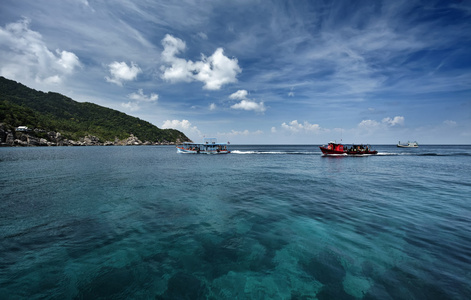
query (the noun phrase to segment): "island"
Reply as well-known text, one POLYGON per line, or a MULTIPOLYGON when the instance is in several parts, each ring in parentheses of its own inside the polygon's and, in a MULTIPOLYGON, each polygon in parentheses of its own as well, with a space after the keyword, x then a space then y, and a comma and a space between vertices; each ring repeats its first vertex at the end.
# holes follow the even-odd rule
POLYGON ((0 146, 101 146, 124 145, 173 145, 191 141, 185 134, 175 129, 161 129, 151 123, 115 110, 91 103, 85 102, 78 102, 58 93, 50 92, 46 93, 32 89, 12 80, 0 76, 0 146))

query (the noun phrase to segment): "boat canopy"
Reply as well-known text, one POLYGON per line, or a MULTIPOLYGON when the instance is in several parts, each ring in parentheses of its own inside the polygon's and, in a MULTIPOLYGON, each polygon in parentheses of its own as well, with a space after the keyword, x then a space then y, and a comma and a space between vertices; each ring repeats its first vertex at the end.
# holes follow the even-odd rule
POLYGON ((204 141, 203 139, 204 144, 217 144, 217 139, 215 138, 204 138, 204 141))
POLYGON ((214 143, 210 144, 206 143, 202 144, 203 143, 196 143, 184 142, 183 145, 188 146, 193 146, 191 145, 198 146, 227 146, 227 144, 225 143, 214 143))

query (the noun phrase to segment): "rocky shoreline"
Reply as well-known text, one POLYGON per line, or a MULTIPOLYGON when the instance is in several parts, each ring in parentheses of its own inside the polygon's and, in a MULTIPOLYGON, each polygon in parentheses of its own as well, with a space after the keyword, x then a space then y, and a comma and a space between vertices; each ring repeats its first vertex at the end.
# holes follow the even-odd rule
POLYGON ((0 146, 7 147, 34 147, 38 146, 42 147, 53 146, 121 146, 144 145, 173 145, 183 143, 178 140, 174 142, 164 140, 152 142, 148 141, 142 141, 137 137, 132 134, 127 138, 122 140, 117 138, 113 141, 109 141, 101 142, 97 137, 90 135, 85 136, 77 140, 70 140, 62 136, 60 132, 47 132, 37 129, 26 131, 18 131, 10 129, 0 123, 0 146))

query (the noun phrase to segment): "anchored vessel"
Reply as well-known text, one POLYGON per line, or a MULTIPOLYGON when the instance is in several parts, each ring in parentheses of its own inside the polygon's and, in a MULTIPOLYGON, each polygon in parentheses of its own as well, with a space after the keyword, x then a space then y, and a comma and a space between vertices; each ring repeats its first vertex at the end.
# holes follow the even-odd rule
POLYGON ((407 142, 407 144, 401 144, 400 140, 397 145, 397 147, 406 148, 415 148, 419 147, 417 142, 407 142))
POLYGON ((186 142, 181 145, 177 145, 177 153, 202 154, 226 154, 230 153, 226 143, 217 143, 217 139, 213 138, 205 138, 203 143, 190 143, 186 142))
POLYGON ((372 150, 369 145, 350 145, 350 146, 342 144, 338 144, 335 142, 331 142, 326 146, 324 145, 319 147, 324 155, 329 156, 350 155, 348 156, 363 155, 374 155, 378 153, 376 150, 372 150))

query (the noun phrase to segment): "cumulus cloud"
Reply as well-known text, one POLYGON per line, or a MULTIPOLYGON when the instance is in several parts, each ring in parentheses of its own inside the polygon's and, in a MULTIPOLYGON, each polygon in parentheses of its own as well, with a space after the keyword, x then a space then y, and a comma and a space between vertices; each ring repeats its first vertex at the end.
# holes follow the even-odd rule
POLYGON ((139 108, 141 108, 139 104, 142 102, 156 102, 158 99, 158 94, 152 93, 149 95, 144 94, 143 89, 138 89, 138 91, 127 95, 127 96, 131 101, 130 101, 126 103, 121 103, 121 106, 131 111, 136 111, 141 109, 139 108))
POLYGON ((231 132, 223 134, 219 133, 218 133, 219 135, 234 136, 244 136, 255 135, 259 135, 263 134, 263 131, 259 130, 254 131, 244 130, 243 131, 231 130, 231 132))
POLYGON ((358 127, 368 129, 372 129, 384 126, 388 127, 392 127, 400 125, 400 126, 404 125, 405 118, 402 116, 396 116, 393 118, 387 117, 381 120, 383 121, 379 122, 375 120, 362 120, 358 125, 358 127))
POLYGON ((7 24, 4 28, 0 26, 0 74, 3 76, 25 82, 35 79, 34 80, 39 83, 48 83, 57 84, 61 83, 65 76, 72 74, 75 69, 82 66, 79 59, 73 52, 57 49, 54 51, 49 50, 40 33, 34 31, 29 28, 30 22, 27 18, 14 23, 7 24))
POLYGON ((234 99, 238 100, 247 99, 248 93, 246 90, 238 90, 238 91, 234 93, 229 96, 230 99, 234 99))
POLYGON ((192 125, 188 120, 167 120, 163 123, 162 128, 165 129, 176 129, 181 131, 185 133, 186 134, 190 133, 191 134, 196 134, 200 136, 201 136, 201 133, 197 127, 192 125))
POLYGON ((106 76, 105 78, 108 82, 116 84, 122 87, 124 81, 131 81, 136 79, 138 74, 142 72, 138 65, 132 62, 129 67, 126 62, 119 62, 115 61, 108 65, 110 74, 111 72, 111 77, 106 76))
POLYGON ((359 127, 364 128, 375 128, 379 126, 380 124, 380 123, 374 120, 362 120, 358 125, 359 127))
POLYGON ((137 102, 130 102, 132 101, 125 103, 121 103, 121 106, 126 109, 132 111, 137 111, 141 108, 140 107, 137 102))
POLYGON ((78 58, 74 53, 66 51, 65 50, 61 51, 58 49, 55 51, 59 58, 57 62, 62 68, 63 72, 69 74, 73 72, 75 68, 80 66, 80 63, 78 58))
POLYGON ((302 132, 310 132, 317 133, 321 131, 321 127, 317 124, 310 124, 310 123, 306 121, 302 123, 300 123, 296 120, 292 120, 294 121, 287 123, 286 122, 282 123, 281 128, 288 131, 295 133, 302 132))
POLYGON ((226 135, 232 136, 241 135, 242 135, 246 136, 250 134, 250 131, 248 130, 240 131, 232 130, 231 132, 226 135))
POLYGON ((236 109, 248 110, 248 111, 252 110, 257 112, 261 112, 262 113, 266 111, 266 107, 265 107, 263 102, 259 102, 259 103, 249 100, 242 100, 242 101, 238 103, 231 106, 231 108, 236 109))
POLYGON ((397 116, 392 119, 388 117, 383 119, 382 122, 385 124, 389 125, 389 126, 404 125, 404 117, 401 116, 397 116))
POLYGON ((209 110, 211 111, 216 110, 217 107, 215 103, 211 103, 209 106, 209 110))
POLYGON ((145 95, 143 91, 143 89, 138 89, 137 93, 132 93, 128 95, 128 98, 137 101, 150 102, 154 102, 158 100, 158 94, 152 93, 150 95, 145 95))
POLYGON ((211 56, 207 57, 202 54, 201 61, 194 62, 190 60, 186 60, 176 56, 183 52, 186 48, 185 42, 168 34, 167 34, 162 41, 164 49, 162 53, 162 60, 168 65, 161 67, 163 79, 172 82, 184 82, 199 81, 204 83, 203 89, 214 90, 218 90, 225 84, 237 82, 236 76, 242 71, 238 64, 238 60, 235 58, 231 59, 225 56, 223 48, 218 48, 211 56))
POLYGON ((240 102, 235 104, 230 107, 233 109, 249 110, 248 111, 252 110, 256 112, 262 113, 266 111, 266 106, 265 108, 264 102, 258 102, 258 103, 253 100, 247 98, 248 94, 249 93, 245 90, 238 90, 238 91, 234 93, 229 96, 230 99, 238 100, 242 100, 240 102))
POLYGON ((163 71, 162 78, 171 82, 178 82, 183 81, 190 82, 194 80, 193 77, 191 66, 194 63, 190 61, 187 62, 185 59, 179 58, 175 56, 185 50, 186 46, 185 42, 179 39, 167 34, 162 42, 164 49, 161 55, 164 62, 170 65, 169 67, 162 66, 161 69, 163 71))

